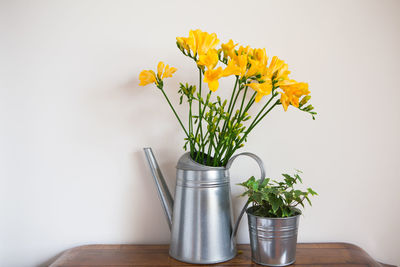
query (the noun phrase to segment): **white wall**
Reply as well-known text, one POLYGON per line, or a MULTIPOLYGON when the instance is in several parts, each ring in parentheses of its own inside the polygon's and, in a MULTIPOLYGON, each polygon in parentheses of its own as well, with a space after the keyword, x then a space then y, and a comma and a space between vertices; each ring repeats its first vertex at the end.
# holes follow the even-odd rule
MULTIPOLYGON (((305 183, 319 192, 313 207, 306 210, 300 226, 300 242, 338 241, 356 243, 379 261, 400 265, 399 163, 400 135, 399 81, 400 57, 400 1, 394 1, 160 1, 1 1, 0 6, 0 116, 1 120, 0 177, 0 266, 38 266, 47 264, 62 251, 77 245, 99 243, 168 243, 170 234, 149 172, 142 151, 143 146, 152 146, 170 185, 174 185, 175 162, 182 153, 183 135, 161 95, 154 87, 138 87, 138 75, 141 69, 154 68, 160 59, 178 68, 175 77, 167 82, 167 90, 177 104, 176 85, 178 81, 196 82, 197 78, 193 64, 181 55, 175 45, 175 36, 186 36, 189 30, 198 28, 218 34, 222 41, 233 40, 256 47, 266 47, 269 55, 277 55, 288 62, 294 78, 309 82, 314 104, 320 114, 315 122, 306 114, 290 110, 285 113, 279 108, 254 132, 245 149, 264 158, 271 176, 298 168, 303 170, 305 183)), ((258 172, 253 161, 242 159, 232 169, 234 184, 258 172)), ((238 242, 248 242, 246 221, 242 222, 238 242)), ((237 211, 244 200, 234 199, 237 211)), ((225 82, 219 91, 231 90, 225 82)), ((233 193, 237 196, 241 190, 235 186, 233 193)))

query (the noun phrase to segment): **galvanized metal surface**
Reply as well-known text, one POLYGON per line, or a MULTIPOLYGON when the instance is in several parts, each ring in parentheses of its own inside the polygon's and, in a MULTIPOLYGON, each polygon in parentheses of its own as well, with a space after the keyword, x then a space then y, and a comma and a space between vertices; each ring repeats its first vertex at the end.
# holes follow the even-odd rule
POLYGON ((146 148, 142 149, 144 150, 152 175, 156 184, 157 191, 161 202, 163 206, 169 227, 171 230, 172 224, 173 199, 173 198, 166 184, 166 182, 155 158, 151 148, 146 148))
MULTIPOLYGON (((241 216, 236 223, 236 225, 233 224, 233 218, 230 183, 229 169, 234 159, 241 154, 236 156, 231 159, 226 168, 222 167, 211 167, 202 165, 192 160, 189 153, 185 153, 179 160, 177 166, 177 177, 172 217, 171 240, 169 253, 171 257, 184 262, 199 264, 210 264, 222 262, 232 259, 236 254, 236 248, 235 235, 241 216)), ((161 194, 168 191, 166 185, 153 154, 150 148, 146 148, 145 151, 157 187, 163 187, 158 189, 164 209, 169 209, 170 205, 168 201, 169 197, 161 194)), ((261 160, 256 155, 249 153, 242 153, 242 154, 256 159, 260 166, 262 177, 265 177, 264 167, 261 160)), ((167 218, 169 220, 169 210, 166 210, 167 218)), ((240 214, 243 215, 245 207, 240 214)))
POLYGON ((256 216, 252 214, 253 207, 251 207, 246 210, 248 218, 251 252, 252 252, 252 260, 259 264, 271 266, 284 266, 289 265, 295 262, 296 254, 296 249, 298 229, 300 215, 284 218, 269 218, 256 216))

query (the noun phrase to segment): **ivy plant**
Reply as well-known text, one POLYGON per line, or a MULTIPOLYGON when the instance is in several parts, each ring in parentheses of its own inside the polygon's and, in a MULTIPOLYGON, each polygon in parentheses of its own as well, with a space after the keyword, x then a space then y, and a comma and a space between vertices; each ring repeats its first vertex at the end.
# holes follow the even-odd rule
POLYGON ((251 212, 254 215, 263 217, 284 218, 301 214, 300 206, 304 208, 305 200, 311 205, 310 197, 318 194, 310 188, 305 191, 294 188, 296 184, 303 182, 300 176, 301 171, 296 171, 296 173, 292 176, 288 174, 282 174, 283 178, 283 181, 277 181, 270 178, 266 178, 263 180, 256 180, 253 175, 246 181, 239 184, 247 189, 241 196, 248 196, 248 203, 253 205, 251 212))

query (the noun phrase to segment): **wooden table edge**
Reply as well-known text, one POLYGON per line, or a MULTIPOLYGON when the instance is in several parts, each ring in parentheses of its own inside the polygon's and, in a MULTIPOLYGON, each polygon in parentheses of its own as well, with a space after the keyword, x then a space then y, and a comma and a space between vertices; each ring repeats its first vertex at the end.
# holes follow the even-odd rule
MULTIPOLYGON (((66 250, 48 267, 67 266, 95 266, 93 265, 57 265, 58 262, 71 257, 70 255, 77 251, 83 250, 104 249, 120 249, 137 247, 138 248, 150 248, 148 247, 163 249, 167 248, 170 245, 166 244, 89 244, 77 246, 66 250)), ((354 244, 346 242, 324 242, 322 243, 298 243, 298 248, 305 249, 330 249, 337 247, 337 249, 342 249, 344 248, 357 250, 361 253, 365 254, 365 256, 370 258, 373 261, 377 263, 377 266, 396 267, 395 265, 384 264, 374 260, 365 250, 358 246, 354 244)), ((249 250, 249 244, 238 244, 237 246, 239 254, 243 250, 249 250)), ((133 266, 131 265, 122 265, 125 266, 133 266)), ((239 256, 236 256, 232 261, 239 256)), ((123 266, 121 265, 114 265, 117 266, 123 266)), ((229 261, 225 263, 229 263, 229 261)))

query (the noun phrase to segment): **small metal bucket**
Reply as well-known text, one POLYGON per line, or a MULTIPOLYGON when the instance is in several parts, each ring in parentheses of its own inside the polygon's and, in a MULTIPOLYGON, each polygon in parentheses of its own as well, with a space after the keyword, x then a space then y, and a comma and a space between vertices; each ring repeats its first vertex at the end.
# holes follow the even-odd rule
POLYGON ((272 266, 284 266, 289 265, 295 262, 298 227, 300 215, 284 218, 275 218, 261 217, 253 215, 252 211, 254 207, 250 207, 246 211, 248 218, 250 242, 253 261, 258 264, 272 266))

